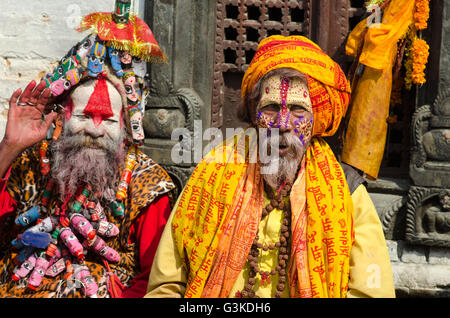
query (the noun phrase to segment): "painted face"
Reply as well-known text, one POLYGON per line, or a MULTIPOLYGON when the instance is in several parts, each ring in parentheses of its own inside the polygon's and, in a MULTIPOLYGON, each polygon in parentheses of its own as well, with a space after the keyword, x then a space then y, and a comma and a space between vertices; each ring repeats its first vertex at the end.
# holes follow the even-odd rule
POLYGON ((87 56, 91 50, 95 42, 96 35, 91 35, 87 37, 80 43, 80 45, 77 54, 79 55, 81 59, 87 56))
POLYGON ((125 80, 124 84, 127 97, 131 103, 132 105, 136 104, 139 100, 139 86, 136 80, 135 76, 130 76, 125 80))
POLYGON ((58 96, 64 92, 64 91, 68 90, 73 86, 79 83, 82 74, 82 70, 78 69, 79 68, 75 68, 70 70, 66 73, 64 77, 62 77, 51 83, 50 84, 50 89, 52 93, 54 96, 58 96))
POLYGON ((79 83, 83 72, 83 70, 79 68, 75 68, 67 72, 65 76, 66 79, 69 84, 65 83, 65 88, 67 91, 70 87, 74 86, 79 83))
POLYGON ((132 57, 129 53, 128 51, 121 51, 120 54, 120 60, 123 64, 127 65, 132 63, 132 57))
POLYGON ((122 65, 121 64, 119 55, 119 51, 113 48, 114 47, 109 47, 108 50, 109 55, 111 63, 111 65, 115 72, 118 77, 122 77, 123 75, 122 65))
POLYGON ((287 131, 296 135, 299 139, 303 146, 310 140, 312 132, 313 122, 312 105, 309 94, 307 82, 299 78, 290 79, 274 75, 264 80, 262 84, 262 93, 260 101, 257 107, 257 113, 256 122, 259 128, 279 128, 281 134, 287 131))
POLYGON ((142 144, 144 139, 144 134, 142 122, 143 117, 141 111, 136 111, 130 119, 131 128, 132 132, 132 135, 134 143, 138 144, 142 144))
POLYGON ((70 98, 66 106, 66 121, 67 128, 73 134, 84 134, 89 135, 94 138, 103 137, 116 141, 120 138, 121 126, 122 98, 118 91, 113 84, 103 78, 96 80, 90 80, 78 85, 71 93, 70 98))
POLYGON ((65 80, 62 78, 60 78, 50 84, 50 89, 53 96, 58 96, 64 92, 64 86, 65 80))
POLYGON ((146 62, 134 57, 133 57, 132 61, 132 65, 135 75, 140 77, 144 78, 147 72, 147 64, 146 62))
POLYGON ((114 21, 119 24, 127 24, 129 19, 129 15, 131 10, 131 0, 118 0, 116 3, 116 7, 115 11, 113 15, 114 21))
POLYGON ((60 65, 62 68, 61 74, 64 75, 70 70, 74 69, 75 68, 79 65, 80 57, 76 55, 67 58, 63 60, 62 61, 60 65))
POLYGON ((102 44, 100 42, 96 42, 91 49, 91 51, 89 57, 88 67, 89 71, 89 76, 93 77, 97 77, 99 73, 103 72, 103 66, 106 55, 106 47, 102 44))

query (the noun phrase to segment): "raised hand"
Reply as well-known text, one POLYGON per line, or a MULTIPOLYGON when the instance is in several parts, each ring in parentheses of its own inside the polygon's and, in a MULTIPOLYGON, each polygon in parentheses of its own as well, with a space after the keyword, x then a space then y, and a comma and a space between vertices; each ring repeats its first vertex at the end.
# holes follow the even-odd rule
POLYGON ((44 114, 45 107, 49 100, 51 94, 44 81, 41 81, 37 86, 35 81, 31 81, 22 93, 21 88, 14 92, 10 100, 8 116, 4 138, 0 143, 0 177, 3 177, 9 166, 19 154, 27 148, 44 139, 51 124, 58 115, 55 111, 48 114, 44 114))
POLYGON ((54 112, 44 115, 44 109, 49 100, 51 94, 44 81, 41 81, 37 86, 35 81, 31 81, 23 92, 19 89, 14 92, 10 100, 7 124, 3 141, 11 148, 19 152, 19 153, 27 148, 44 139, 51 124, 55 119, 58 113, 54 112))

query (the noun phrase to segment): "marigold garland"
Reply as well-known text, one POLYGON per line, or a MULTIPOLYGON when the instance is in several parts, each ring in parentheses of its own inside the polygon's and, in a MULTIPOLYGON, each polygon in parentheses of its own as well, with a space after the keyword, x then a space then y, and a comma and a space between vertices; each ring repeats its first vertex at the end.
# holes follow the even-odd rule
POLYGON ((413 84, 420 85, 426 83, 425 73, 426 65, 428 61, 429 53, 429 47, 426 41, 417 37, 417 32, 427 28, 428 26, 427 22, 429 18, 429 14, 430 10, 429 5, 429 0, 416 0, 415 4, 414 23, 407 36, 408 40, 408 47, 405 51, 406 60, 404 65, 406 70, 405 86, 409 91, 413 84))
POLYGON ((424 73, 428 59, 429 53, 429 47, 427 43, 423 39, 416 38, 412 45, 412 51, 413 68, 411 76, 413 83, 418 84, 424 84, 426 81, 425 77, 425 73, 424 73))
POLYGON ((429 18, 429 14, 430 10, 429 5, 429 0, 416 0, 416 10, 414 14, 415 24, 416 29, 418 30, 422 30, 427 28, 427 22, 429 18))

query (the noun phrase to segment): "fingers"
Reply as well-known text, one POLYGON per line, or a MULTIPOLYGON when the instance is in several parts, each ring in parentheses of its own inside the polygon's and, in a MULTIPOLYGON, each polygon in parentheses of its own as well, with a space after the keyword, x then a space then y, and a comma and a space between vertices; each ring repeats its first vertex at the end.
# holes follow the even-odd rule
POLYGON ((18 90, 14 93, 11 99, 12 104, 14 101, 14 105, 25 106, 30 106, 35 107, 42 114, 46 105, 48 102, 51 95, 50 89, 46 88, 46 81, 41 81, 37 86, 35 81, 33 79, 27 86, 24 91, 18 90))
POLYGON ((20 87, 19 89, 15 91, 11 97, 9 105, 11 106, 9 107, 13 107, 17 106, 17 102, 19 97, 22 93, 22 89, 20 87))
POLYGON ((33 104, 37 104, 40 97, 46 87, 46 85, 45 81, 41 81, 35 88, 32 93, 30 97, 29 103, 33 104))
POLYGON ((51 93, 50 89, 46 88, 44 88, 42 94, 41 93, 36 103, 36 107, 42 112, 44 111, 44 109, 48 102, 51 95, 51 93))
POLYGON ((19 105, 22 106, 26 106, 29 101, 33 91, 36 85, 36 83, 33 79, 27 86, 20 97, 19 101, 19 105))
POLYGON ((58 117, 58 113, 54 112, 51 112, 45 116, 42 122, 42 128, 46 130, 45 131, 46 134, 50 127, 50 125, 51 125, 54 120, 55 122, 57 115, 58 117))

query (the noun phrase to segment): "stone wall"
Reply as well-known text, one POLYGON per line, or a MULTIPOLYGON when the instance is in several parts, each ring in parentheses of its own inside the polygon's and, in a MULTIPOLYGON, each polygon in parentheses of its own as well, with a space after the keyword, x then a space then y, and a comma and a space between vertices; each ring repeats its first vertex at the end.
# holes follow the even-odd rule
POLYGON ((397 297, 450 297, 450 250, 446 248, 422 246, 412 245, 402 240, 397 241, 387 240, 387 244, 390 257, 397 297))
MULTIPOLYGON (((78 41, 84 36, 73 29, 80 23, 81 17, 93 12, 102 11, 112 11, 114 7, 114 0, 80 0, 58 1, 44 0, 40 1, 30 0, 15 1, 11 0, 2 0, 0 6, 0 139, 4 134, 9 99, 14 90, 25 87, 32 80, 39 80, 46 72, 50 71, 57 61, 78 41)), ((144 0, 133 0, 134 11, 142 17, 144 0)))

